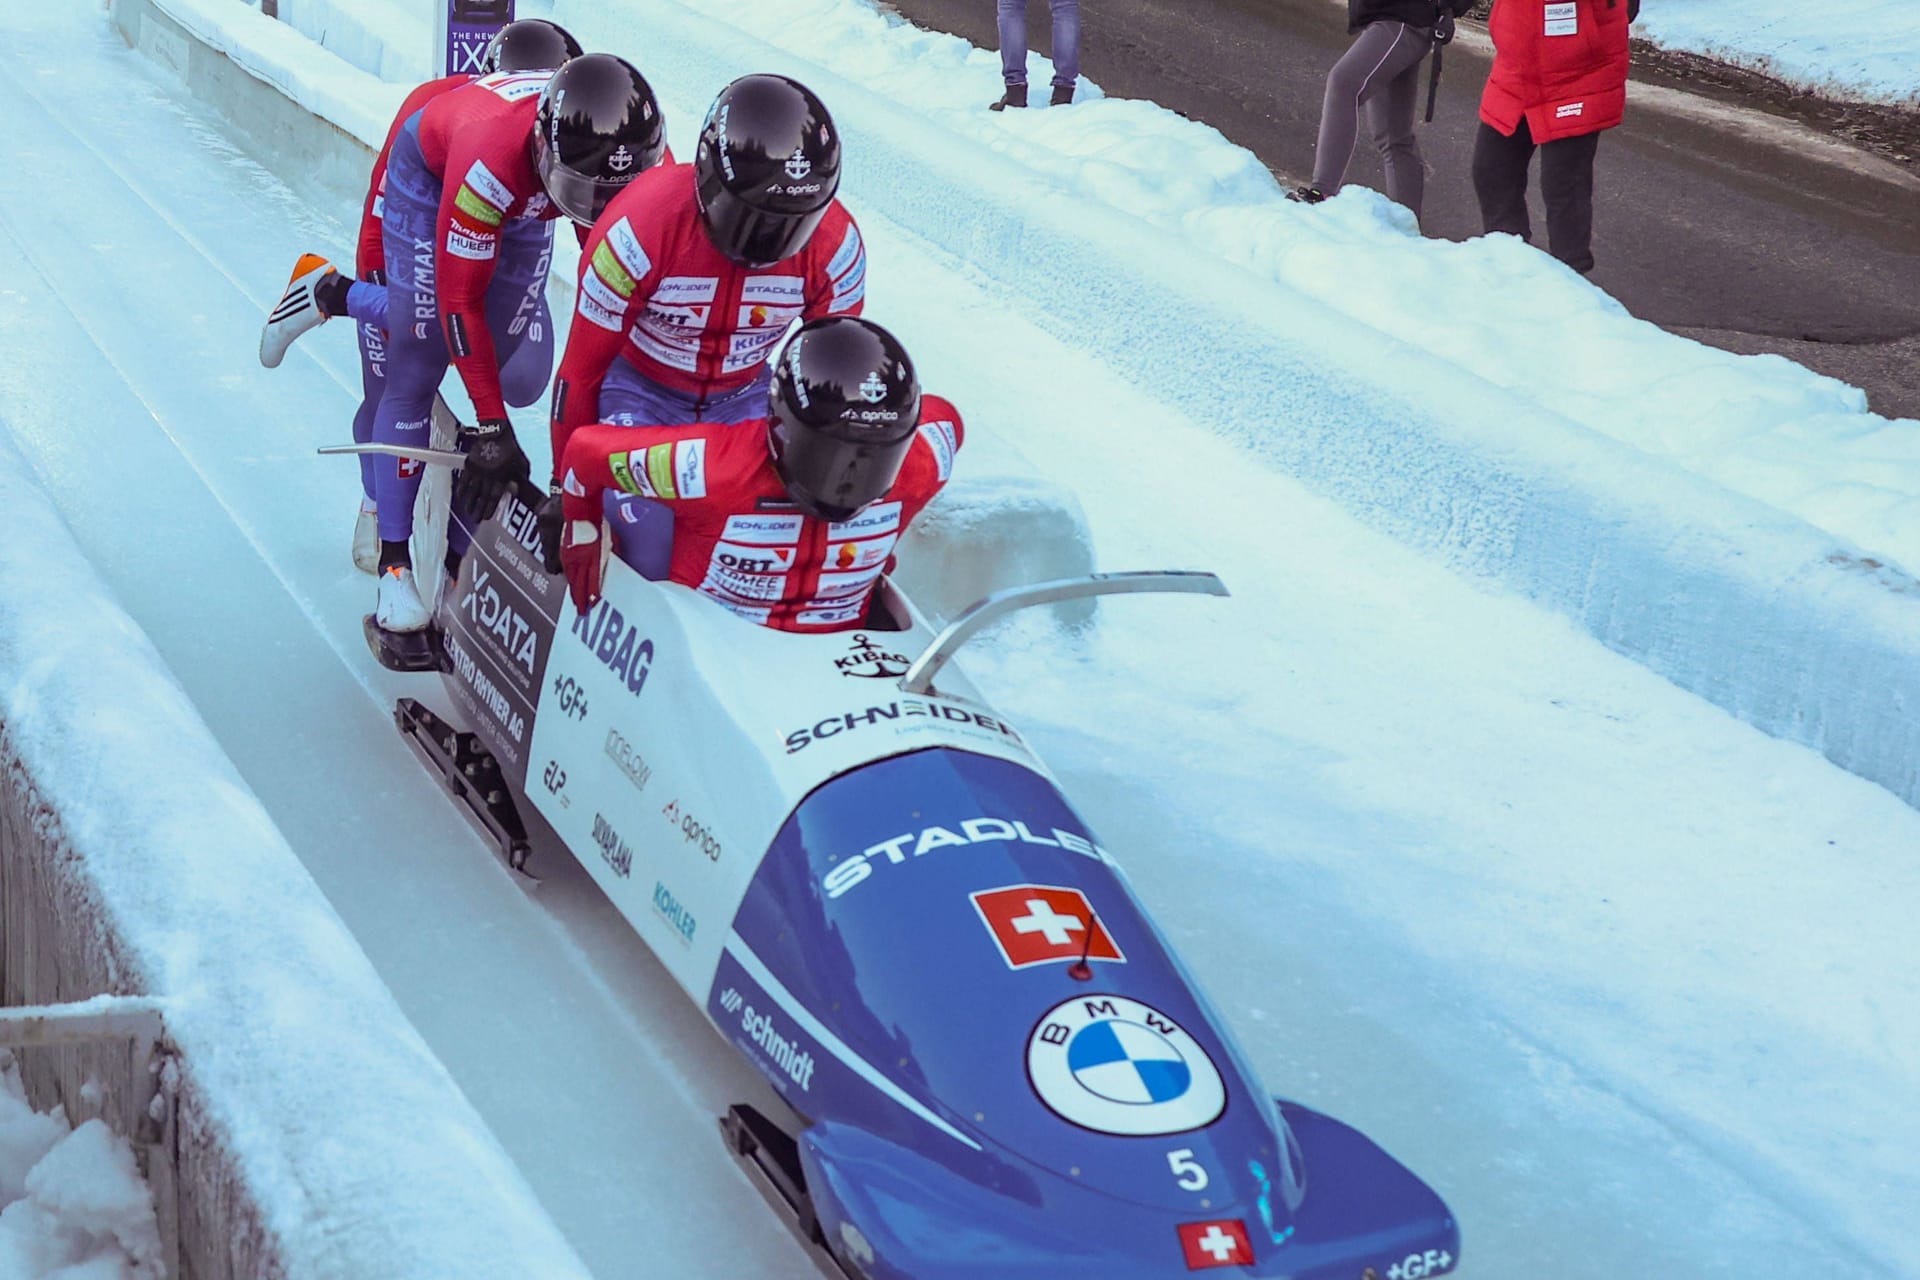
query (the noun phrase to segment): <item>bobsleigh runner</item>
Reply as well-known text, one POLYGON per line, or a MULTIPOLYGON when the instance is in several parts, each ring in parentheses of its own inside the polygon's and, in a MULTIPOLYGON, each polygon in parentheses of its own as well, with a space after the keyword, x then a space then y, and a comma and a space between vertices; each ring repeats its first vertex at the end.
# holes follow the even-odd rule
POLYGON ((983 622, 1025 604, 1121 590, 1225 590, 1208 574, 1115 575, 999 593, 937 635, 894 584, 882 579, 864 629, 825 636, 778 633, 739 619, 699 593, 663 580, 672 514, 642 499, 608 496, 613 548, 601 601, 584 617, 541 564, 527 490, 482 525, 436 615, 439 663, 460 726, 406 697, 395 708, 400 728, 517 869, 532 870, 522 816, 531 805, 726 1037, 769 1081, 792 1114, 774 1118, 742 1104, 720 1119, 723 1138, 832 1274, 858 1280, 1144 1280, 1202 1270, 1303 1280, 1410 1280, 1454 1269, 1458 1226, 1437 1194, 1355 1129, 1266 1092, 1109 855, 1023 739, 945 660, 983 622))

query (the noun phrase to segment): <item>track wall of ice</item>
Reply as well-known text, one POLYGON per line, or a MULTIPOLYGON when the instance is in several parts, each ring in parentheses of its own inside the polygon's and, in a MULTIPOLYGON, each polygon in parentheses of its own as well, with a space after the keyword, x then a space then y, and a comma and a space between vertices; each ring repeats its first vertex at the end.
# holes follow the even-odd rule
MULTIPOLYGON (((644 70, 666 103, 705 105, 720 85, 747 71, 778 70, 802 78, 830 102, 849 146, 845 190, 856 210, 873 210, 913 230, 1031 304, 1029 318, 1104 359, 1378 528, 1569 617, 1603 642, 1770 733, 1811 747, 1917 805, 1920 801, 1920 585, 1796 519, 1662 463, 1118 212, 1035 182, 1032 172, 838 75, 667 2, 631 0, 616 13, 564 5, 555 11, 594 45, 599 28, 646 29, 644 70)), ((249 130, 274 113, 250 111, 251 95, 282 91, 322 116, 303 125, 309 140, 333 141, 341 126, 366 137, 360 106, 332 107, 396 93, 289 32, 256 37, 257 13, 232 22, 204 0, 116 0, 115 10, 186 14, 201 41, 244 64, 259 88, 235 87, 232 76, 191 87, 249 130), (335 93, 357 75, 371 88, 335 93)), ((254 135, 287 174, 280 125, 254 135)), ((1285 591, 1279 583, 1234 583, 1239 590, 1285 591)), ((1180 466, 1180 458, 1151 457, 1142 466, 1180 466)))
MULTIPOLYGON (((178 1275, 213 1280, 282 1276, 334 1280, 585 1279, 587 1273, 451 1079, 429 1051, 139 629, 107 595, 0 424, 0 710, 0 1000, 9 1006, 66 1003, 104 994, 153 996, 164 1008, 171 1114, 158 1142, 141 1148, 178 1275)), ((77 1049, 24 1049, 20 1059, 36 1106, 64 1105, 73 1121, 100 1116, 125 1135, 139 1129, 140 1078, 125 1040, 77 1049)))

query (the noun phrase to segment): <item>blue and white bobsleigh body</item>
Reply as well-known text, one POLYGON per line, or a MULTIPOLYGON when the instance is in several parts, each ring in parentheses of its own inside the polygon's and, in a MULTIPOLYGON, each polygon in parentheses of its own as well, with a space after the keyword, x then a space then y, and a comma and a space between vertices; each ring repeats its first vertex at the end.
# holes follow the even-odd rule
MULTIPOLYGON (((537 562, 527 510, 513 502, 506 520, 485 523, 441 612, 448 686, 475 732, 469 737, 403 703, 401 721, 418 739, 439 732, 474 807, 502 786, 537 809, 722 1033, 765 1075, 799 1120, 781 1123, 739 1106, 722 1123, 728 1137, 834 1265, 856 1280, 1148 1280, 1201 1270, 1301 1280, 1409 1280, 1453 1269, 1459 1231, 1441 1198, 1372 1142, 1339 1122, 1267 1094, 1104 848, 1021 737, 949 666, 925 695, 904 692, 901 677, 935 635, 885 582, 866 630, 825 636, 783 635, 740 620, 697 593, 610 563, 604 600, 583 619, 537 562)), ((661 514, 629 501, 609 508, 622 556, 660 566, 659 540, 636 536, 661 514)))

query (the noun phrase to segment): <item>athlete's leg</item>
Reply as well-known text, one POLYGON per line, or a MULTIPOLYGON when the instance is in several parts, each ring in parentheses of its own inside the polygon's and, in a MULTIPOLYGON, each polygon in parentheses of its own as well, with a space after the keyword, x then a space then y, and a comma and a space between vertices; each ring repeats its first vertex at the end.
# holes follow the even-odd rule
POLYGON ((502 237, 501 253, 487 298, 487 317, 500 366, 503 397, 511 407, 525 407, 540 401, 548 388, 554 361, 553 325, 546 299, 546 285, 552 258, 552 222, 524 222, 511 223, 502 237))
MULTIPOLYGON (((373 423, 374 443, 426 448, 432 403, 449 363, 434 291, 434 260, 438 186, 419 158, 418 145, 404 129, 397 138, 390 160, 383 237, 389 283, 385 385, 373 423)), ((390 558, 412 533, 414 503, 422 478, 422 463, 406 459, 382 457, 376 459, 375 484, 383 557, 390 558)))

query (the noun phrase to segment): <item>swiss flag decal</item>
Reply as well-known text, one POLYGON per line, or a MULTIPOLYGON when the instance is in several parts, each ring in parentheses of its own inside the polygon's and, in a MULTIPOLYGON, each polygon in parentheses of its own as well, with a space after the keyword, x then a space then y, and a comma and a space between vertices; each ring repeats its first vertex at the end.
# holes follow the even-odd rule
POLYGON ((1016 969, 1038 964, 1079 960, 1083 954, 1090 960, 1125 961, 1123 954, 1097 918, 1084 895, 1077 889, 1034 885, 1019 885, 972 893, 970 898, 1010 967, 1016 969))
POLYGON ((1243 1223, 1237 1219, 1181 1224, 1177 1227, 1188 1269, 1195 1270, 1250 1265, 1255 1263, 1250 1241, 1243 1223))

